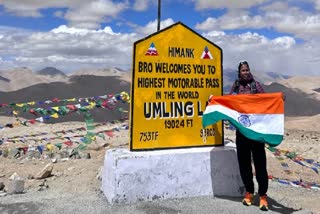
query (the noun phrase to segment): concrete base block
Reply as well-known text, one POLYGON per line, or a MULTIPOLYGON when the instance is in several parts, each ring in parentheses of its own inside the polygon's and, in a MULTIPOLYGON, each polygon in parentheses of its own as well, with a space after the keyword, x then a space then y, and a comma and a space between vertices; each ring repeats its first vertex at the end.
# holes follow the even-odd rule
POLYGON ((126 149, 111 149, 106 151, 103 169, 102 180, 102 189, 107 199, 111 204, 118 203, 133 203, 139 201, 149 201, 157 199, 178 198, 200 196, 241 196, 244 192, 244 187, 240 176, 235 149, 224 147, 209 147, 207 148, 199 148, 181 149, 165 150, 142 152, 131 152, 126 149))

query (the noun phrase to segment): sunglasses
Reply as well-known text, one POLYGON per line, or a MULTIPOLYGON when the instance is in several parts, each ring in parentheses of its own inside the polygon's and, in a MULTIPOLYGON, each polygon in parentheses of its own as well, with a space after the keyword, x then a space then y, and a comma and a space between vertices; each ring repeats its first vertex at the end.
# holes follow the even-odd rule
POLYGON ((248 65, 248 62, 246 61, 243 61, 239 62, 239 65, 244 65, 244 64, 248 65))

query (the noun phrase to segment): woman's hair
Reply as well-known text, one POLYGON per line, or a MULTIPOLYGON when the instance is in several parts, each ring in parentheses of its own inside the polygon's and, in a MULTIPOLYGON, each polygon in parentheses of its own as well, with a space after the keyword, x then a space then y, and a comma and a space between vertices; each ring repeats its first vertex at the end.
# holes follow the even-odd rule
POLYGON ((240 63, 239 61, 238 70, 238 78, 240 78, 240 70, 242 66, 243 65, 247 65, 250 70, 250 67, 247 61, 241 61, 240 63))

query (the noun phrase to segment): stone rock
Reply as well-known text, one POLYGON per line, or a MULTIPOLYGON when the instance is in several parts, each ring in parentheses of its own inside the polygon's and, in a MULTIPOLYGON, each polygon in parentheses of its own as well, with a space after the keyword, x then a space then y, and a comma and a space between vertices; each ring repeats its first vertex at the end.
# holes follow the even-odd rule
POLYGON ((66 169, 69 171, 71 171, 75 169, 75 167, 70 167, 66 169))
POLYGON ((55 173, 55 176, 58 177, 62 176, 64 173, 60 171, 59 171, 55 173))
POLYGON ((47 155, 47 159, 53 159, 55 155, 54 154, 53 152, 49 152, 47 155))
POLYGON ((5 186, 3 182, 0 182, 0 191, 4 190, 4 188, 5 186))
POLYGON ((9 177, 8 190, 6 191, 10 194, 17 194, 22 193, 24 192, 24 188, 25 180, 21 177, 15 172, 14 174, 9 177))
POLYGON ((64 158, 59 161, 64 162, 70 161, 69 160, 69 158, 64 158))
POLYGON ((13 180, 19 178, 20 177, 16 172, 12 174, 9 178, 9 180, 13 180))
POLYGON ((9 151, 8 150, 4 150, 2 153, 2 156, 6 158, 9 156, 9 151))
POLYGON ((69 157, 74 157, 76 159, 77 159, 76 156, 79 156, 79 154, 78 150, 74 149, 70 150, 68 150, 69 154, 69 157))
POLYGON ((86 159, 91 159, 91 154, 89 153, 86 154, 86 159))
POLYGON ((34 179, 34 176, 30 174, 29 173, 27 178, 30 180, 34 179))
POLYGON ((3 197, 7 195, 7 193, 2 191, 0 193, 0 197, 3 197))
POLYGON ((41 156, 41 154, 37 151, 33 149, 29 150, 28 150, 27 154, 27 158, 30 160, 35 159, 39 159, 41 156))
POLYGON ((48 180, 44 179, 43 182, 42 181, 39 185, 39 187, 37 191, 41 191, 45 190, 49 188, 49 184, 48 186, 47 181, 48 180))
POLYGON ((102 181, 103 167, 101 166, 97 172, 96 180, 97 179, 99 180, 102 181))
POLYGON ((46 165, 35 177, 35 179, 44 179, 49 177, 53 174, 51 174, 53 169, 53 163, 50 163, 46 165))
POLYGON ((60 151, 62 152, 58 153, 57 157, 58 159, 62 159, 69 158, 69 153, 66 151, 60 151))

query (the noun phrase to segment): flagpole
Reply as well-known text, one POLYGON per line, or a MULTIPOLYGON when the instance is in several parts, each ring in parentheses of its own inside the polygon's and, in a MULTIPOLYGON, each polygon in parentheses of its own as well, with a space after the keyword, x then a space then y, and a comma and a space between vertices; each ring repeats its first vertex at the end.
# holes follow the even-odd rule
POLYGON ((160 29, 160 25, 161 11, 161 0, 158 0, 158 18, 157 31, 161 30, 160 29))

